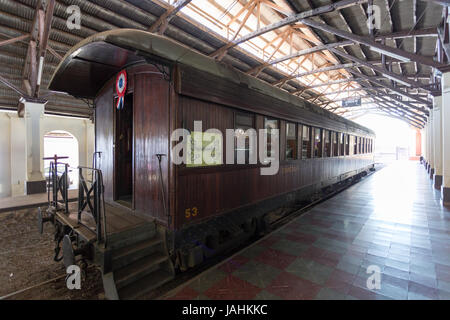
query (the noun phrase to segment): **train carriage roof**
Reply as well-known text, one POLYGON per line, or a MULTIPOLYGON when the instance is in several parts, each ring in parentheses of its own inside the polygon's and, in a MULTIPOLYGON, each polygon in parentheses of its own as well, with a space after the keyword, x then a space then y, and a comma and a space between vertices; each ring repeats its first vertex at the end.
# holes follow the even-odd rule
POLYGON ((331 119, 361 130, 370 134, 374 134, 374 132, 354 122, 332 113, 322 108, 290 94, 281 89, 271 86, 263 81, 240 71, 205 55, 197 52, 169 38, 148 32, 134 29, 116 29, 96 34, 80 42, 67 53, 56 69, 49 85, 50 90, 64 92, 78 98, 94 98, 107 81, 121 70, 131 65, 146 62, 146 58, 152 57, 162 59, 168 62, 176 63, 189 66, 236 83, 245 84, 251 89, 258 91, 301 108, 320 114, 331 119))

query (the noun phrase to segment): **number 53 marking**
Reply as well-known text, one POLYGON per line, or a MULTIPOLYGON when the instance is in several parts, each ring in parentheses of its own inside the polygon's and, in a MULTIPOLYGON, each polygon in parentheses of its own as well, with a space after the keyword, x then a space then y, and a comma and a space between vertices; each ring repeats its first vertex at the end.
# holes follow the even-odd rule
POLYGON ((191 208, 185 209, 185 218, 188 219, 192 217, 194 217, 198 215, 198 211, 197 207, 195 207, 191 208))

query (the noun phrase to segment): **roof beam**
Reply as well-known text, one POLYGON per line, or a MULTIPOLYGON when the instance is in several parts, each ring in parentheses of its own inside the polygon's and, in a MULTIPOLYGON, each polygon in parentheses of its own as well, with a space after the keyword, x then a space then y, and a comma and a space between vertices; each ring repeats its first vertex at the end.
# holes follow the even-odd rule
MULTIPOLYGON (((377 78, 370 77, 353 70, 349 69, 349 71, 357 77, 359 77, 372 83, 376 85, 378 85, 388 89, 400 95, 419 102, 427 106, 427 107, 431 107, 431 106, 430 102, 413 95, 384 83, 381 81, 374 80, 377 78)), ((413 109, 417 109, 418 107, 415 106, 411 104, 412 105, 407 105, 413 109)), ((418 109, 422 112, 422 107, 418 109)), ((406 104, 406 101, 402 103, 406 104)))
POLYGON ((409 109, 409 108, 404 106, 400 106, 393 101, 390 100, 384 97, 377 94, 368 94, 374 99, 382 100, 385 103, 392 106, 393 107, 402 109, 403 111, 407 113, 414 118, 419 117, 421 122, 426 122, 427 120, 426 114, 427 115, 428 115, 428 111, 425 115, 423 114, 421 114, 409 109))
POLYGON ((277 22, 250 33, 236 40, 230 42, 226 44, 217 50, 213 52, 210 56, 215 58, 219 60, 223 59, 228 50, 240 44, 266 33, 297 22, 302 20, 308 18, 343 9, 347 8, 351 6, 359 4, 365 3, 369 0, 341 0, 341 1, 320 7, 300 13, 293 15, 287 17, 277 22))
POLYGON ((189 4, 192 0, 180 0, 174 4, 171 8, 167 9, 165 13, 160 16, 149 28, 148 31, 151 32, 158 32, 158 34, 164 34, 165 30, 166 30, 171 19, 184 7, 189 4))
POLYGON ((0 75, 0 82, 7 86, 8 87, 13 90, 20 95, 26 97, 27 95, 24 91, 17 87, 6 79, 0 75))
MULTIPOLYGON (((256 76, 264 69, 268 67, 294 58, 299 57, 317 52, 328 50, 332 48, 348 46, 355 44, 353 41, 348 40, 344 41, 322 45, 317 46, 310 48, 298 51, 282 57, 272 60, 253 68, 246 73, 250 74, 254 74, 256 76)), ((391 39, 426 36, 437 36, 439 31, 435 28, 426 28, 426 29, 410 31, 402 31, 394 33, 376 36, 375 40, 391 39)), ((399 61, 395 61, 401 63, 400 59, 399 61)))
POLYGON ((301 73, 284 78, 272 83, 274 85, 284 84, 288 81, 299 78, 314 74, 343 69, 351 68, 357 66, 357 64, 355 63, 349 63, 345 64, 341 64, 322 68, 315 69, 307 72, 301 73))
POLYGON ((379 106, 381 111, 386 112, 390 114, 396 114, 399 119, 404 121, 418 128, 422 128, 424 125, 424 123, 413 118, 403 112, 389 106, 378 100, 374 99, 376 104, 379 106))
POLYGON ((45 59, 46 53, 48 48, 48 44, 51 26, 51 22, 52 22, 55 5, 55 0, 49 0, 46 7, 45 12, 45 17, 44 15, 43 20, 39 25, 39 50, 38 55, 39 59, 38 64, 38 73, 36 81, 37 81, 34 96, 38 98, 41 84, 42 77, 45 59))
POLYGON ((302 19, 300 22, 311 27, 322 30, 352 41, 359 44, 365 45, 369 47, 373 50, 399 59, 412 61, 438 69, 442 69, 446 67, 446 65, 438 62, 426 57, 412 53, 396 48, 381 44, 368 37, 358 35, 345 31, 335 28, 325 24, 319 23, 310 19, 302 19))
POLYGON ((271 61, 269 61, 246 72, 249 74, 255 74, 256 77, 261 71, 267 67, 292 59, 307 55, 321 51, 328 50, 332 48, 348 45, 350 45, 353 43, 350 41, 345 41, 341 42, 324 45, 321 45, 313 47, 298 51, 271 61))
MULTIPOLYGON (((315 89, 324 86, 346 83, 347 82, 358 82, 369 81, 365 79, 349 78, 345 78, 347 79, 343 79, 332 81, 326 82, 315 85, 309 86, 307 86, 304 88, 295 92, 292 93, 297 94, 306 90, 315 89)), ((383 77, 378 77, 378 81, 379 80, 383 77)))
POLYGON ((30 35, 28 34, 9 39, 0 41, 0 47, 3 46, 15 43, 21 41, 29 39, 30 35))
POLYGON ((374 65, 366 61, 353 56, 349 54, 343 52, 332 47, 331 51, 340 56, 347 59, 360 64, 382 74, 390 78, 388 79, 394 80, 402 84, 407 84, 413 87, 419 88, 423 88, 425 90, 430 91, 426 88, 420 82, 408 79, 408 78, 385 69, 374 65))

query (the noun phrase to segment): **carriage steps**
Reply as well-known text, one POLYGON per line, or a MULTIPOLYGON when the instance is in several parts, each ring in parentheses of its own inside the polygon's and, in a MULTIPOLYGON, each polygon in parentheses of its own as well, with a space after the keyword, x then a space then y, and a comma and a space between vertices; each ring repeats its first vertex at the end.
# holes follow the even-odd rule
POLYGON ((112 300, 119 300, 137 299, 173 279, 175 274, 172 263, 167 252, 164 233, 157 230, 154 223, 143 225, 121 233, 112 235, 108 240, 108 245, 111 251, 111 263, 112 271, 107 273, 103 273, 103 282, 106 298, 112 300))

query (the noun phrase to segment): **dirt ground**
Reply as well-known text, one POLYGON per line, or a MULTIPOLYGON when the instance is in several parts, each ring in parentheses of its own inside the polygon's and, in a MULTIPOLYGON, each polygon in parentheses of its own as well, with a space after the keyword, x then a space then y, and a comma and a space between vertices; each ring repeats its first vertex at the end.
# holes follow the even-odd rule
POLYGON ((81 290, 68 290, 65 281, 65 270, 62 262, 53 261, 54 252, 53 227, 50 223, 45 225, 43 235, 39 234, 37 224, 37 208, 5 213, 0 213, 0 298, 14 292, 40 284, 46 281, 59 277, 57 280, 51 282, 17 294, 7 299, 103 299, 104 295, 102 286, 101 273, 97 270, 90 267, 86 277, 82 277, 81 290))

